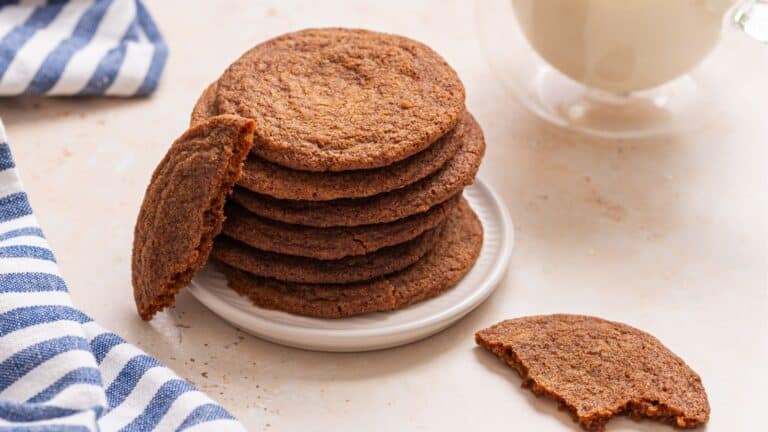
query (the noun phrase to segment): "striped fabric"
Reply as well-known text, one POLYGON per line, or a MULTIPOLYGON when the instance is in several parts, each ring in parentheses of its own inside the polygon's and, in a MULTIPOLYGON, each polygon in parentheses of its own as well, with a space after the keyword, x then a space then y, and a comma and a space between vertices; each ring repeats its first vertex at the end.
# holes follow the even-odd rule
POLYGON ((31 95, 81 95, 138 96, 150 94, 155 90, 167 57, 167 47, 157 27, 140 0, 10 0, 0 0, 0 96, 31 95))
POLYGON ((99 325, 72 305, 66 285, 60 276, 55 259, 36 220, 17 174, 3 128, 0 122, 0 431, 170 431, 177 430, 222 432, 245 430, 225 410, 156 360, 99 325))

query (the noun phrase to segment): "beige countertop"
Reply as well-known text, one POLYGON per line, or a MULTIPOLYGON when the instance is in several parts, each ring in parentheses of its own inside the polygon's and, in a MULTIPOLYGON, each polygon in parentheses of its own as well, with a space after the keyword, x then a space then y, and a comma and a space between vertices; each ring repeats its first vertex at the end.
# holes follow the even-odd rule
MULTIPOLYGON (((252 430, 499 430, 554 431, 577 429, 567 416, 552 403, 521 390, 517 375, 474 346, 473 331, 502 319, 529 314, 564 312, 592 314, 634 325, 656 335, 701 374, 712 405, 711 431, 748 431, 765 408, 766 368, 768 361, 766 268, 767 246, 768 80, 738 103, 739 112, 729 112, 696 133, 642 141, 596 141, 553 128, 524 111, 501 87, 491 71, 477 37, 473 1, 312 2, 308 1, 154 1, 147 1, 169 44, 171 54, 158 92, 152 98, 137 100, 0 100, 0 110, 31 202, 56 254, 76 304, 95 319, 151 353, 217 399, 252 430), (484 128, 489 150, 479 174, 503 196, 516 226, 516 243, 509 272, 500 288, 486 303, 453 327, 424 341, 396 349, 360 354, 313 353, 279 346, 238 332, 203 307, 187 293, 179 296, 176 308, 146 324, 135 314, 130 283, 130 254, 134 221, 150 174, 174 138, 184 131, 196 96, 240 53, 262 39, 305 27, 335 25, 363 27, 405 34, 431 45, 457 69, 467 88, 467 104, 484 128)), ((609 424, 610 431, 653 429, 654 424, 620 419, 609 424)))

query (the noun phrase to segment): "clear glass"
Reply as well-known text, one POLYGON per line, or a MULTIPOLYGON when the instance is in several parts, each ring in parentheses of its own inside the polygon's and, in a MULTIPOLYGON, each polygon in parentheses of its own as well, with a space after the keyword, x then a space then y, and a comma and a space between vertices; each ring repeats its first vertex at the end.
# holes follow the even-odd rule
POLYGON ((538 115, 560 126, 589 134, 614 138, 630 138, 674 132, 695 127, 717 115, 735 86, 746 85, 748 81, 733 79, 725 87, 722 80, 751 65, 749 59, 735 58, 744 51, 731 49, 734 43, 750 43, 764 52, 766 47, 744 37, 736 28, 749 29, 759 35, 765 28, 758 25, 761 19, 755 8, 764 5, 763 1, 742 2, 736 8, 733 0, 483 0, 477 2, 477 25, 480 38, 494 72, 507 89, 538 115))

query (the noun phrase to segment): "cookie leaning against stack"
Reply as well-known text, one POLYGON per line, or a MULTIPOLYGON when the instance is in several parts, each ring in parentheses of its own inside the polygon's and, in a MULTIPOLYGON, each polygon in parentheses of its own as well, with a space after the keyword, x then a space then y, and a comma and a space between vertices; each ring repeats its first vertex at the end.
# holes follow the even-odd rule
MULTIPOLYGON (((482 228, 476 215, 461 196, 463 188, 473 182, 486 147, 481 128, 464 107, 464 87, 455 72, 438 54, 422 44, 403 37, 361 30, 313 29, 287 34, 257 45, 234 62, 200 97, 191 116, 192 128, 200 128, 225 114, 254 121, 253 142, 224 213, 223 234, 216 239, 210 255, 227 277, 230 287, 260 306, 316 317, 339 318, 368 312, 394 310, 434 296, 453 286, 473 266, 482 246, 482 228)), ((165 299, 169 293, 158 287, 156 297, 165 299)), ((204 210, 209 217, 218 213, 204 210)))

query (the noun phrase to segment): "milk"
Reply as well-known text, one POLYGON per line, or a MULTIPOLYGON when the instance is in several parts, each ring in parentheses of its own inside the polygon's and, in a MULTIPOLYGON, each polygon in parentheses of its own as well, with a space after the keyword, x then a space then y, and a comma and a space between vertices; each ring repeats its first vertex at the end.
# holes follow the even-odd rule
POLYGON ((511 0, 520 25, 530 44, 549 64, 567 76, 588 86, 615 93, 626 93, 655 87, 682 75, 698 64, 715 46, 719 38, 724 15, 735 0, 511 0))

